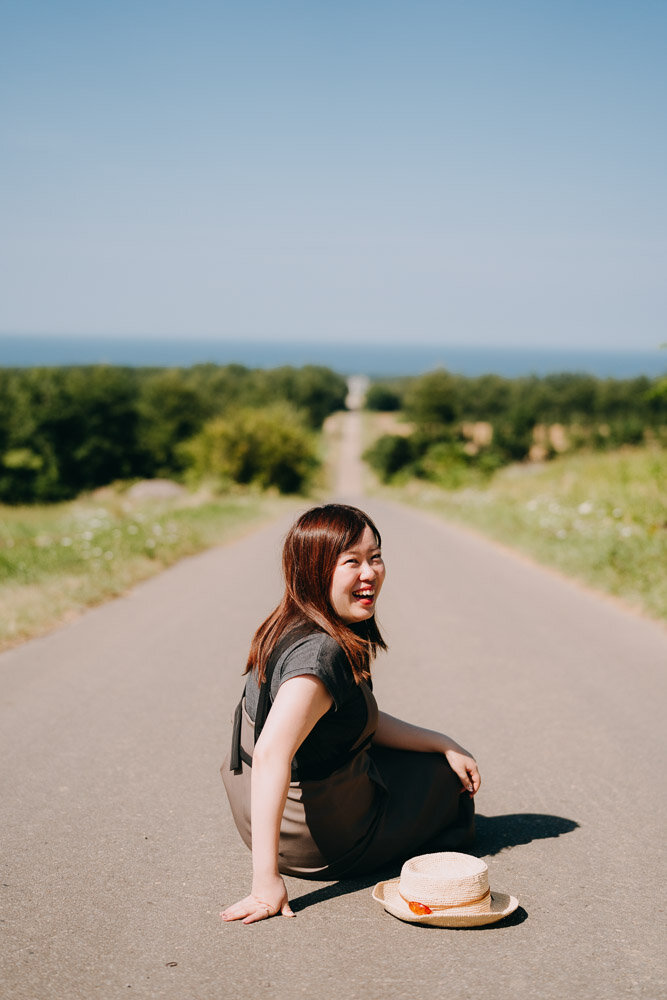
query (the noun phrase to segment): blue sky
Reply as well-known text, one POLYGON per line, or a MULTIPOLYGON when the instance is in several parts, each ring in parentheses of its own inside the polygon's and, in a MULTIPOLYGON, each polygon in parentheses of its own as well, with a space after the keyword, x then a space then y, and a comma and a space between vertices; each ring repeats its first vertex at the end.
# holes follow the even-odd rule
POLYGON ((27 0, 3 7, 0 23, 2 113, 0 117, 0 331, 206 337, 225 339, 652 348, 666 339, 666 184, 667 4, 662 0, 505 1, 383 0, 284 2, 70 2, 27 0))

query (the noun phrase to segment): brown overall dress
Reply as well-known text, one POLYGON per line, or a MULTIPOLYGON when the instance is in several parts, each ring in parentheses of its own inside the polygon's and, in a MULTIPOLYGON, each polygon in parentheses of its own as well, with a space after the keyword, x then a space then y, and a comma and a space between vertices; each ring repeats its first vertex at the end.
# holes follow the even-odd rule
MULTIPOLYGON (((331 773, 314 779, 303 779, 293 770, 280 830, 278 869, 284 874, 324 880, 364 874, 390 862, 401 863, 405 858, 430 851, 461 849, 473 838, 474 804, 443 755, 391 749, 372 745, 370 740, 377 726, 378 707, 368 683, 360 683, 367 710, 366 722, 346 757, 331 773)), ((220 769, 237 828, 247 846, 251 847, 250 791, 251 763, 260 717, 268 715, 271 675, 277 656, 269 666, 257 713, 258 727, 245 710, 245 698, 237 708, 232 747, 220 769)))

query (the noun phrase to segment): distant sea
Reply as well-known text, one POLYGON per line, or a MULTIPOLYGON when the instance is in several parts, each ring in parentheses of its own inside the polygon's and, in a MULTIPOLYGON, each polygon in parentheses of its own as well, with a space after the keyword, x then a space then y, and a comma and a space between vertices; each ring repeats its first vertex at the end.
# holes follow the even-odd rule
POLYGON ((219 364, 238 363, 251 368, 269 368, 285 365, 299 366, 311 364, 328 366, 344 375, 361 374, 372 376, 416 375, 440 367, 469 376, 491 373, 509 377, 567 372, 589 373, 599 377, 628 378, 640 375, 655 377, 667 372, 667 350, 649 351, 553 348, 522 348, 439 346, 422 344, 312 343, 185 339, 166 339, 0 334, 0 367, 14 367, 107 364, 137 367, 184 367, 207 362, 219 364))

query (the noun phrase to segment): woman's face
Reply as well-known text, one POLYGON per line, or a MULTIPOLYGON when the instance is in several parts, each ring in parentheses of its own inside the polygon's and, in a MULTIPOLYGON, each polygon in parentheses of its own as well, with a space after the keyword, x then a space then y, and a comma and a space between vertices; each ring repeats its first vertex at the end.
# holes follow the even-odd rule
POLYGON ((333 573, 329 599, 335 612, 347 625, 363 621, 373 616, 377 599, 385 577, 385 569, 381 553, 372 530, 367 526, 362 535, 351 547, 340 555, 333 573))

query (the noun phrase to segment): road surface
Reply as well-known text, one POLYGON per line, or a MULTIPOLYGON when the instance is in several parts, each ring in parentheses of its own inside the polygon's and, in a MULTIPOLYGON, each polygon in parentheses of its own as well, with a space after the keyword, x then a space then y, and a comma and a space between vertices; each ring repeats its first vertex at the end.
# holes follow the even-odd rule
MULTIPOLYGON (((2 758, 2 996, 16 1000, 58 1000, 130 997, 188 1000, 315 997, 331 1000, 415 998, 651 998, 664 997, 665 682, 666 630, 458 529, 387 502, 366 502, 383 533, 388 574, 378 611, 391 651, 376 663, 376 694, 383 709, 447 731, 477 755, 482 775, 476 851, 489 862, 492 885, 516 895, 522 907, 508 922, 480 930, 443 930, 404 925, 371 900, 372 879, 326 884, 287 880, 297 920, 277 918, 250 927, 219 922, 219 909, 249 891, 250 857, 234 829, 217 769, 228 744, 230 715, 238 697, 249 637, 279 596, 279 547, 290 517, 226 546, 185 561, 68 626, 0 656, 2 758)), ((336 487, 347 499, 362 479, 347 466, 336 487)), ((359 440, 353 413, 342 453, 348 466, 359 440)))

